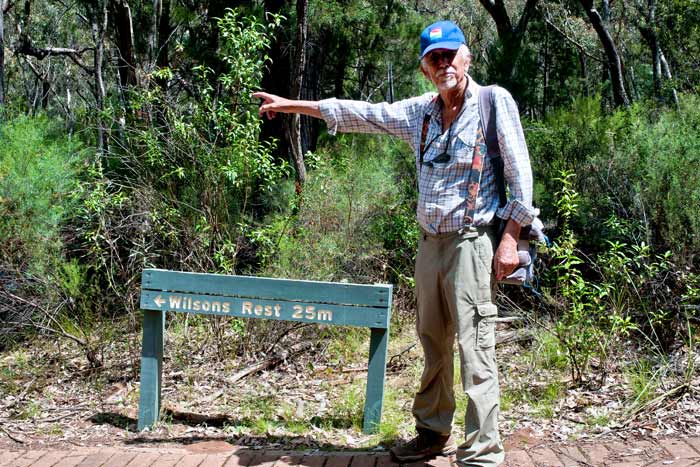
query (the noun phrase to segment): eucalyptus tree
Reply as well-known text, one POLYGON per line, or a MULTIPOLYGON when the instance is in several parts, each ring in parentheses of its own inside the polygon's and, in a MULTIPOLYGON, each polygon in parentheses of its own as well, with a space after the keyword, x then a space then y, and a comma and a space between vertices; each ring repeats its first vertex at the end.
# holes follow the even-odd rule
MULTIPOLYGON (((609 75, 611 81, 615 106, 619 107, 624 106, 629 106, 630 102, 625 86, 624 81, 621 58, 614 40, 606 23, 600 13, 595 7, 592 0, 579 0, 585 12, 588 17, 591 24, 598 36, 607 58, 607 64, 609 75)), ((603 4, 604 8, 609 8, 608 0, 603 0, 603 4)))
MULTIPOLYGON (((304 70, 306 63, 306 56, 308 25, 308 0, 296 0, 296 15, 297 21, 296 32, 294 68, 291 83, 291 94, 292 98, 297 100, 301 98, 301 91, 304 80, 304 70)), ((306 179, 306 169, 304 161, 304 153, 302 148, 301 133, 301 122, 299 113, 286 116, 286 127, 287 138, 289 142, 296 171, 296 193, 301 198, 302 192, 306 179)))
POLYGON ((9 0, 0 0, 0 107, 4 106, 4 49, 5 45, 4 38, 4 16, 5 12, 9 9, 10 5, 9 0))
POLYGON ((493 80, 509 88, 517 101, 524 83, 517 79, 516 72, 518 61, 520 57, 526 32, 531 20, 536 14, 536 8, 539 0, 526 0, 515 23, 511 17, 515 12, 509 13, 504 0, 480 0, 481 5, 485 8, 493 20, 497 31, 499 43, 495 49, 496 53, 492 59, 491 70, 493 80))

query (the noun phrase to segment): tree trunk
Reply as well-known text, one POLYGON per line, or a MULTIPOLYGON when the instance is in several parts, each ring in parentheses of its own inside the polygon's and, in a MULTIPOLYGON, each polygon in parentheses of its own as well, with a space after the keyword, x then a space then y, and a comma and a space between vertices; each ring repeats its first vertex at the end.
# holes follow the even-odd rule
MULTIPOLYGON (((306 59, 307 26, 307 18, 308 0, 297 0, 296 5, 297 22, 296 39, 296 48, 294 68, 294 73, 292 77, 292 89, 291 95, 292 99, 299 99, 301 96, 301 91, 303 84, 303 78, 306 59)), ((296 171, 296 192, 298 196, 301 196, 306 179, 306 171, 303 156, 304 156, 301 144, 301 139, 300 116, 297 114, 291 114, 287 119, 287 134, 292 153, 294 160, 296 171)))
POLYGON ((630 103, 627 93, 625 89, 620 56, 608 29, 605 25, 599 12, 593 6, 593 0, 579 0, 584 8, 591 24, 596 32, 607 56, 609 74, 612 85, 614 103, 616 107, 627 107, 630 103))
MULTIPOLYGON (((325 61, 328 55, 326 48, 329 40, 328 36, 329 30, 323 29, 317 36, 307 38, 307 42, 312 42, 318 46, 314 47, 308 47, 304 72, 304 79, 300 94, 302 99, 316 101, 321 99, 321 83, 324 81, 322 72, 325 68, 325 61)), ((316 144, 321 125, 319 120, 312 117, 301 115, 301 145, 303 153, 316 150, 316 144)))
POLYGON ((634 100, 638 100, 639 98, 639 94, 638 89, 635 72, 633 66, 630 66, 629 69, 630 91, 634 100))
POLYGON ((108 17, 107 12, 107 0, 101 0, 92 5, 90 18, 91 28, 94 44, 94 91, 96 103, 97 145, 98 154, 104 155, 107 149, 106 132, 103 116, 105 96, 105 89, 103 79, 103 71, 102 67, 104 51, 104 39, 107 26, 108 17))
POLYGON ((538 0, 527 0, 520 18, 516 26, 514 26, 506 9, 504 0, 480 0, 481 4, 488 12, 495 24, 500 44, 500 48, 497 55, 493 61, 493 72, 495 81, 509 88, 511 92, 515 95, 517 100, 520 90, 525 84, 515 78, 516 65, 522 49, 522 41, 529 22, 535 13, 538 0))
MULTIPOLYGON (((172 31, 172 27, 170 23, 170 19, 171 7, 170 0, 162 0, 161 11, 160 17, 158 23, 157 46, 156 65, 159 68, 164 68, 169 67, 169 41, 172 31)), ((167 78, 157 78, 156 81, 159 86, 164 92, 167 91, 168 83, 167 78)))
MULTIPOLYGON (((672 76, 659 42, 657 21, 656 16, 656 0, 647 0, 646 24, 638 26, 641 36, 650 49, 652 66, 654 90, 656 98, 660 101, 665 100, 663 85, 663 79, 671 80, 672 76)), ((677 108, 679 104, 676 90, 671 88, 671 96, 677 108)))
MULTIPOLYGON (((262 89, 268 92, 282 96, 288 96, 290 91, 290 84, 289 79, 291 73, 289 56, 286 52, 289 48, 285 40, 284 34, 275 34, 268 52, 271 60, 271 65, 267 67, 262 80, 262 89)), ((281 160, 288 160, 292 157, 285 131, 286 126, 284 118, 267 119, 263 117, 261 132, 259 137, 261 141, 276 139, 278 143, 276 153, 281 160)), ((279 14, 284 13, 284 8, 287 0, 264 0, 265 13, 279 14)))
POLYGON ((4 107, 4 15, 5 1, 0 0, 0 107, 4 107))
POLYGON ((392 62, 388 62, 387 69, 388 92, 387 100, 390 104, 394 102, 394 84, 393 71, 392 62))
POLYGON ((49 66, 46 72, 42 77, 41 82, 41 107, 45 112, 48 107, 49 102, 49 98, 51 91, 51 67, 49 66))
POLYGON ((651 27, 639 27, 640 34, 648 46, 651 54, 652 71, 654 94, 658 100, 662 100, 661 89, 661 63, 657 37, 651 27))
POLYGON ((547 105, 549 90, 549 35, 546 23, 545 24, 544 53, 543 74, 543 89, 542 100, 541 117, 543 120, 546 119, 547 109, 547 105))
POLYGON ((346 37, 344 35, 340 37, 338 48, 339 51, 334 72, 334 96, 338 98, 344 98, 344 84, 348 62, 349 54, 342 52, 349 50, 349 44, 346 37))
POLYGON ((149 32, 148 43, 148 56, 149 66, 153 66, 156 61, 157 47, 158 25, 158 21, 160 16, 161 6, 161 0, 152 0, 152 8, 153 12, 151 20, 151 27, 149 32))
POLYGON ((134 52, 134 41, 132 19, 131 11, 127 0, 112 0, 111 2, 118 53, 118 70, 120 86, 124 89, 137 85, 136 70, 134 52))
MULTIPOLYGON (((669 65, 662 50, 659 46, 659 53, 663 76, 669 81, 673 80, 669 65)), ((671 96, 677 110, 680 110, 680 105, 677 91, 675 87, 671 87, 671 96)))
POLYGON ((579 48, 579 61, 581 68, 581 78, 583 83, 585 96, 590 96, 590 92, 588 80, 588 70, 586 58, 586 55, 583 49, 579 48))

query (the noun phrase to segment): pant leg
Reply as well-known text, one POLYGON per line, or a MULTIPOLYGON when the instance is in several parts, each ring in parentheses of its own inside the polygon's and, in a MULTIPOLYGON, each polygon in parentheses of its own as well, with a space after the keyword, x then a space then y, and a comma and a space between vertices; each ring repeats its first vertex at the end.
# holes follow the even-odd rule
POLYGON ((445 255, 449 262, 446 266, 445 295, 449 309, 454 314, 457 325, 458 343, 460 353, 462 385, 469 399, 465 416, 465 440, 458 450, 457 459, 460 464, 471 466, 485 466, 498 465, 504 461, 504 450, 498 433, 499 393, 498 375, 495 353, 495 321, 497 309, 492 301, 493 295, 492 264, 494 251, 493 240, 490 231, 480 229, 478 233, 473 232, 464 234, 454 241, 452 254, 445 255))
POLYGON ((453 391, 454 377, 453 348, 455 332, 455 323, 451 318, 441 290, 441 284, 444 278, 441 270, 444 239, 421 234, 416 262, 415 274, 417 303, 417 334, 423 349, 425 361, 419 389, 414 399, 413 412, 418 429, 426 429, 443 434, 450 434, 453 417, 456 405, 453 391))

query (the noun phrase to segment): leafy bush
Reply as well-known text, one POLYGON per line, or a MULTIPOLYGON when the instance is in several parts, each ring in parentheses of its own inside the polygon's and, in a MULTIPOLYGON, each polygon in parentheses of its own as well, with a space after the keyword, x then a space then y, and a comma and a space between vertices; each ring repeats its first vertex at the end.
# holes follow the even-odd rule
POLYGON ((571 108, 554 111, 545 121, 527 124, 527 136, 537 183, 537 200, 542 207, 544 219, 556 219, 556 179, 561 170, 570 170, 577 174, 572 187, 581 195, 579 212, 571 224, 585 242, 584 247, 599 250, 607 248, 607 242, 621 240, 648 243, 656 252, 670 249, 683 261, 691 259, 691 253, 700 247, 700 220, 695 214, 700 206, 700 136, 696 130, 700 121, 700 99, 691 95, 682 95, 680 111, 670 110, 650 114, 651 104, 642 102, 629 109, 603 115, 598 99, 576 99, 571 108), (625 231, 612 229, 606 222, 612 215, 619 225, 625 224, 625 231))
POLYGON ((49 314, 61 300, 60 274, 66 264, 65 232, 79 200, 76 195, 85 155, 80 144, 64 135, 60 124, 44 116, 32 117, 21 116, 7 121, 0 129, 0 323, 0 348, 21 335, 21 331, 40 315, 43 323, 51 319, 49 314))
POLYGON ((636 183, 644 203, 639 210, 650 218, 653 226, 652 235, 653 242, 669 248, 684 258, 690 259, 700 248, 700 219, 697 214, 700 207, 700 134, 697 129, 700 128, 700 97, 693 95, 682 95, 681 100, 681 108, 679 112, 672 111, 664 112, 653 125, 636 125, 630 141, 639 142, 626 148, 625 155, 632 158, 636 152, 641 163, 642 176, 636 183))
MULTIPOLYGON (((77 227, 82 243, 80 247, 89 253, 89 267, 106 295, 102 303, 106 310, 119 313, 136 310, 136 290, 143 267, 159 267, 182 270, 235 273, 250 267, 256 260, 246 235, 253 220, 264 213, 266 198, 273 195, 281 178, 287 173, 288 165, 274 160, 271 151, 274 145, 259 141, 260 120, 250 96, 258 87, 267 61, 266 52, 270 45, 270 33, 279 25, 280 17, 274 17, 269 25, 254 16, 245 17, 230 9, 219 21, 221 39, 218 52, 225 68, 218 73, 205 66, 196 67, 197 80, 187 83, 188 99, 175 90, 158 87, 135 90, 129 97, 129 120, 123 132, 112 132, 111 152, 91 168, 92 178, 82 188, 85 195, 77 227)), ((162 68, 154 72, 152 78, 167 80, 179 75, 179 69, 162 68)))
POLYGON ((546 122, 528 125, 528 142, 533 156, 538 199, 543 209, 543 217, 556 223, 552 233, 558 245, 552 252, 552 270, 558 274, 566 272, 558 284, 548 283, 558 293, 566 295, 567 287, 573 287, 563 309, 555 308, 560 334, 576 351, 580 364, 599 351, 591 346, 591 339, 606 343, 604 336, 614 337, 614 317, 625 329, 632 330, 656 350, 667 351, 679 344, 693 300, 692 283, 699 265, 695 254, 700 246, 698 211, 700 207, 700 136, 696 130, 700 121, 700 101, 696 96, 682 95, 680 110, 649 111, 654 104, 641 102, 629 109, 610 114, 602 113, 597 99, 578 99, 571 109, 562 109, 550 115, 546 122), (567 189, 578 196, 572 205, 555 185, 561 182, 558 172, 568 170, 567 189), (571 340, 576 336, 581 337, 579 349, 571 340), (568 202, 573 209, 561 211, 568 202), (604 321, 597 321, 597 315, 605 317, 604 321), (584 325, 580 332, 573 328, 584 325), (595 332, 585 338, 585 332, 595 332))
POLYGON ((395 178, 394 159, 391 152, 395 150, 382 139, 358 135, 338 137, 342 142, 315 155, 306 155, 316 160, 305 187, 303 203, 295 216, 291 214, 291 208, 281 216, 270 217, 260 229, 254 232, 255 243, 262 247, 259 251, 267 260, 266 273, 277 276, 325 280, 349 280, 357 282, 387 281, 380 271, 386 270, 386 253, 380 227, 386 222, 387 209, 400 209, 400 199, 395 178))
MULTIPOLYGON (((269 216, 258 228, 251 232, 251 237, 264 264, 260 274, 283 277, 365 283, 381 282, 394 284, 395 311, 410 312, 402 317, 412 316, 413 304, 413 273, 418 227, 415 218, 415 172, 413 155, 406 145, 384 137, 360 135, 340 135, 315 154, 306 154, 310 168, 303 203, 293 215, 294 206, 289 206, 282 213, 269 216)), ((291 199, 293 188, 290 182, 286 187, 287 199, 291 199)), ((395 325, 402 321, 401 313, 395 313, 395 325)))
POLYGON ((41 275, 47 273, 57 260, 61 259, 63 243, 61 236, 61 229, 65 220, 70 217, 77 200, 71 196, 78 184, 78 175, 83 157, 79 143, 63 135, 60 124, 43 116, 35 117, 19 117, 5 123, 0 129, 0 255, 3 259, 4 267, 10 267, 18 271, 41 275))

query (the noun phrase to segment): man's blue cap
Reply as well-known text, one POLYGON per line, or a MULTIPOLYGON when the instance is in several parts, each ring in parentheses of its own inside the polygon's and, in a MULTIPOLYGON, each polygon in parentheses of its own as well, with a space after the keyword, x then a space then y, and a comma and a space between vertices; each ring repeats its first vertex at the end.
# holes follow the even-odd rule
POLYGON ((428 26, 423 30, 420 37, 421 45, 421 53, 420 57, 422 58, 428 53, 436 49, 443 49, 456 50, 462 45, 466 43, 464 35, 460 28, 453 21, 439 21, 428 26))

